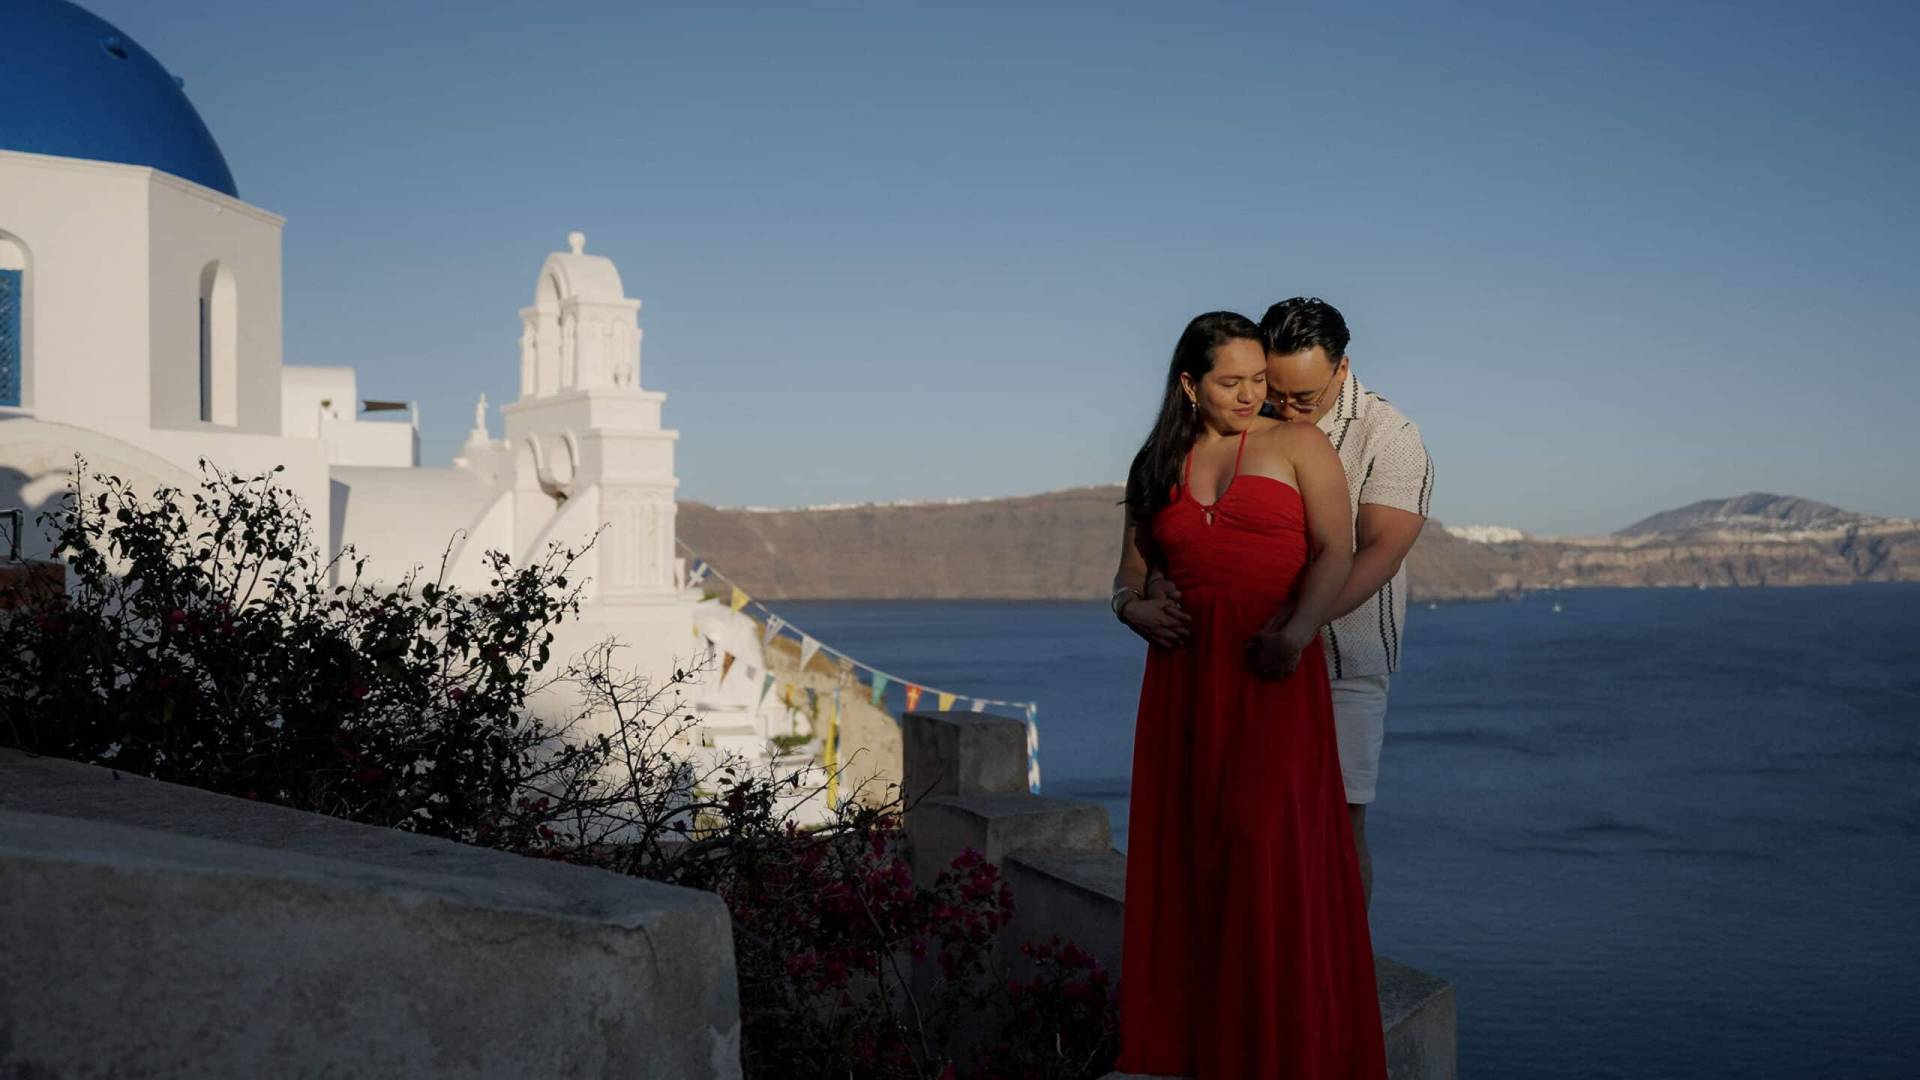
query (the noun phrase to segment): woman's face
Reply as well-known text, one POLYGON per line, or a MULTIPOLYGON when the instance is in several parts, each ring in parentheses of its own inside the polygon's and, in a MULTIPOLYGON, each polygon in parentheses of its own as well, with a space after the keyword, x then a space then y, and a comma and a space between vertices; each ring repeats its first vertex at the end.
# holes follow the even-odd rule
POLYGON ((1234 339, 1214 348, 1211 368, 1198 382, 1183 373, 1182 382, 1202 421, 1215 431, 1234 433, 1247 429, 1257 416, 1266 395, 1267 363, 1263 344, 1249 339, 1234 339))

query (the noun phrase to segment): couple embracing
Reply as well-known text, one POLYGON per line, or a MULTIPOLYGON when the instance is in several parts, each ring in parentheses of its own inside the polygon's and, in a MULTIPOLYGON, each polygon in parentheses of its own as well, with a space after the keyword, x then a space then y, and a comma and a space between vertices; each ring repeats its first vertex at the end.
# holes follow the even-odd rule
POLYGON ((1390 673, 1397 669, 1405 605, 1403 559, 1420 531, 1431 498, 1432 466, 1415 426, 1351 375, 1341 313, 1315 297, 1274 304, 1259 325, 1230 311, 1200 315, 1187 326, 1174 351, 1160 414, 1128 474, 1123 548, 1113 601, 1114 614, 1151 643, 1136 725, 1130 819, 1120 1069, 1129 1073, 1210 1078, 1385 1078, 1384 1054, 1367 914, 1372 872, 1364 844, 1365 806, 1372 801, 1390 673))

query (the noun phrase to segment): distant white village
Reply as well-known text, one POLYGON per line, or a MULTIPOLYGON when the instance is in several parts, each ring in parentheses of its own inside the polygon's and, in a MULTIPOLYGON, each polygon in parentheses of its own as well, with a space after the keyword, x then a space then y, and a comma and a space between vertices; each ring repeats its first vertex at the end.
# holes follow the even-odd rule
POLYGON ((302 367, 283 361, 282 217, 241 199, 223 154, 176 81, 159 62, 112 26, 77 7, 54 5, 37 32, 58 45, 0 77, 23 121, 0 126, 0 507, 24 510, 23 556, 45 555, 49 542, 32 523, 67 487, 75 458, 148 489, 197 487, 200 459, 241 476, 274 470, 311 513, 319 547, 331 556, 350 546, 368 559, 369 574, 395 581, 417 565, 460 588, 486 585, 485 552, 497 549, 524 563, 556 544, 578 546, 598 534, 577 575, 585 581, 582 616, 556 650, 562 657, 611 636, 621 642, 620 665, 658 676, 711 647, 732 654, 740 673, 727 680, 716 667, 691 704, 708 720, 708 745, 762 758, 771 733, 787 734, 791 717, 745 671, 763 669, 762 638, 751 618, 702 597, 675 551, 675 431, 662 426, 665 395, 643 387, 641 302, 627 295, 617 267, 573 231, 561 250, 528 259, 530 295, 513 342, 514 312, 500 312, 501 364, 519 363, 519 398, 494 410, 478 396, 470 434, 450 465, 428 467, 420 462, 417 408, 368 398, 353 367, 302 367))

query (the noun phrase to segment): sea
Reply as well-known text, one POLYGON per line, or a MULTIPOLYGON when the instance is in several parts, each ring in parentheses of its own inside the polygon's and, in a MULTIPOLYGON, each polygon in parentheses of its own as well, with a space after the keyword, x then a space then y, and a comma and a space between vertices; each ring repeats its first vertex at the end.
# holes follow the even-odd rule
MULTIPOLYGON (((1461 1075, 1468 1078, 1920 1078, 1920 584, 1828 588, 1571 590, 1498 601, 1416 606, 1409 612, 1403 671, 1393 678, 1378 798, 1368 815, 1376 878, 1371 920, 1377 951, 1452 981, 1458 1002, 1461 1075)), ((801 630, 903 679, 964 695, 1037 701, 1044 792, 1107 805, 1124 849, 1132 730, 1145 649, 1099 602, 821 602, 772 605, 801 630)))

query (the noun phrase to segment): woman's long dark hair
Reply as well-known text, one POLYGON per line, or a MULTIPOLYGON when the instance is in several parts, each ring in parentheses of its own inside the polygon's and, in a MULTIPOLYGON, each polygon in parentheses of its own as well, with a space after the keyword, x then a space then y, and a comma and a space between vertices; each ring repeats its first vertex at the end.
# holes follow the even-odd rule
POLYGON ((1159 413, 1152 429, 1132 463, 1127 480, 1125 501, 1131 519, 1142 526, 1170 501, 1172 488, 1180 482, 1184 458, 1200 433, 1201 421, 1185 395, 1180 376, 1185 374, 1198 384, 1213 367, 1215 349, 1231 341, 1245 338, 1265 345, 1260 328, 1245 316, 1229 311, 1214 311, 1197 316, 1186 326, 1173 351, 1159 413))

